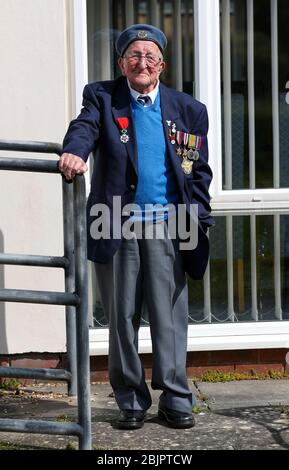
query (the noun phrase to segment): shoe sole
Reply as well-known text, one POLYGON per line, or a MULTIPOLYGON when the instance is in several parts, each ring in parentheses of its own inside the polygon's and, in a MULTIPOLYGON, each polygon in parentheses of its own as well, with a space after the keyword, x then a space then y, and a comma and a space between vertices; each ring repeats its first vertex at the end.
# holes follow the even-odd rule
POLYGON ((192 421, 185 423, 176 423, 173 421, 168 420, 168 419, 165 413, 160 410, 158 412, 158 417, 168 425, 169 427, 177 429, 186 429, 191 428, 195 426, 195 423, 193 419, 192 421))
POLYGON ((122 422, 124 423, 117 422, 116 425, 117 429, 128 430, 133 430, 142 428, 144 424, 144 422, 138 423, 130 423, 122 422))

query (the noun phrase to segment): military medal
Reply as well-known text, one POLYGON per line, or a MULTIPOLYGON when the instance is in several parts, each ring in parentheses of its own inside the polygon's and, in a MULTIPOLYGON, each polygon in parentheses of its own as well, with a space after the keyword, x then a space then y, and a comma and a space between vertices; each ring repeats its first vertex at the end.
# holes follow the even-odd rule
POLYGON ((199 159, 199 153, 198 151, 200 150, 202 143, 202 139, 200 136, 190 135, 189 134, 188 148, 189 146, 188 154, 187 156, 189 160, 193 160, 195 161, 199 159))
POLYGON ((181 164, 181 166, 185 174, 189 174, 192 172, 193 162, 188 159, 188 151, 187 147, 189 138, 189 134, 187 133, 182 133, 183 135, 182 139, 183 141, 183 147, 182 154, 183 160, 181 164))
POLYGON ((174 123, 173 122, 169 137, 171 142, 171 144, 175 144, 176 142, 176 132, 177 134, 176 128, 176 124, 174 123))
POLYGON ((181 131, 176 131, 176 124, 173 122, 171 126, 171 121, 166 121, 169 128, 169 138, 172 144, 177 143, 176 153, 178 157, 182 157, 181 167, 184 173, 188 176, 192 171, 193 165, 195 161, 199 159, 199 151, 201 147, 202 143, 202 137, 191 134, 181 131))
POLYGON ((122 132, 122 135, 120 137, 120 141, 123 143, 127 143, 129 141, 129 137, 126 132, 125 130, 120 131, 122 132))
POLYGON ((188 151, 186 147, 187 147, 189 135, 188 133, 184 133, 183 138, 183 142, 184 146, 183 150, 182 155, 184 159, 187 159, 188 155, 188 151))
POLYGON ((196 149, 193 153, 193 160, 195 160, 195 161, 199 159, 199 154, 197 150, 196 149))
POLYGON ((120 141, 125 144, 129 141, 129 137, 127 133, 127 130, 129 122, 127 117, 121 117, 116 119, 121 133, 120 137, 120 141))
POLYGON ((188 155, 188 151, 187 148, 184 148, 182 154, 183 158, 187 159, 188 155))
POLYGON ((194 152, 193 147, 194 149, 196 138, 196 136, 190 134, 189 136, 188 145, 189 151, 188 149, 188 154, 187 156, 189 160, 193 160, 194 152))
POLYGON ((188 151, 187 158, 190 160, 194 160, 193 155, 194 157, 194 150, 190 149, 188 151))
POLYGON ((185 174, 190 174, 192 172, 193 162, 185 158, 184 158, 181 164, 181 166, 185 174))
POLYGON ((183 133, 181 131, 177 131, 176 135, 176 139, 178 146, 177 151, 176 151, 178 156, 181 157, 183 152, 182 150, 181 143, 182 145, 183 133))
POLYGON ((194 160, 198 160, 199 158, 199 151, 201 147, 202 143, 202 137, 200 136, 196 136, 196 142, 193 158, 194 160))

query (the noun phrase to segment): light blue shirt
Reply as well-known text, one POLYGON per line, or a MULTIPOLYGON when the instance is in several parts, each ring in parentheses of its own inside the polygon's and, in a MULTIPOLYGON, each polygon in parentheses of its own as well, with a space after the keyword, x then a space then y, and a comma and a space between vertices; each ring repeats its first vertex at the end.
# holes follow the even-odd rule
MULTIPOLYGON (((159 82, 158 80, 156 87, 149 93, 145 95, 150 97, 151 103, 148 103, 144 105, 144 107, 148 107, 152 105, 155 101, 159 91, 159 82)), ((130 93, 132 97, 136 102, 138 98, 144 94, 142 94, 132 88, 129 81, 127 79, 128 86, 130 90, 130 93)))

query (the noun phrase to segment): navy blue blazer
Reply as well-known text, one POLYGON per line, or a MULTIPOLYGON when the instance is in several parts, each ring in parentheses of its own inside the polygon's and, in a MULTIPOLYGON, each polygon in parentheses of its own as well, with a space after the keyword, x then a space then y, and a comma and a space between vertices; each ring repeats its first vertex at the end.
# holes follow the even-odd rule
MULTIPOLYGON (((63 142, 63 151, 76 155, 86 161, 90 153, 94 153, 94 166, 91 183, 91 189, 87 204, 88 250, 88 258, 94 262, 107 263, 113 256, 121 244, 121 239, 108 238, 96 240, 91 236, 90 227, 96 216, 91 214, 91 208, 96 204, 102 203, 112 208, 113 196, 121 196, 122 206, 133 203, 138 180, 137 167, 137 147, 133 116, 128 85, 125 77, 121 77, 116 80, 97 82, 85 86, 83 94, 83 107, 79 116, 71 122, 63 142), (128 124, 127 133, 130 140, 126 143, 121 143, 120 138, 120 131, 117 119, 122 117, 128 118, 128 124)), ((176 177, 181 204, 198 204, 199 236, 197 248, 190 251, 182 251, 186 271, 193 279, 201 279, 206 268, 209 254, 209 245, 206 233, 207 228, 213 224, 210 206, 209 186, 212 178, 212 173, 208 163, 208 147, 207 142, 208 120, 206 107, 189 95, 172 89, 160 84, 161 109, 169 157, 176 177), (186 176, 181 167, 182 158, 176 157, 176 144, 172 144, 169 139, 169 128, 166 121, 177 124, 175 129, 202 137, 202 143, 199 160, 194 162, 192 173, 186 176)))

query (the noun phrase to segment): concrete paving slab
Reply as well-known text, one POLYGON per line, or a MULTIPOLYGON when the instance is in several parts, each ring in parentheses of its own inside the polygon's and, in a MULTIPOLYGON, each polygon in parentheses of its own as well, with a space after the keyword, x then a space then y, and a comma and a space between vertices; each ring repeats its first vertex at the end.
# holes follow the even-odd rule
MULTIPOLYGON (((93 448, 105 450, 198 450, 263 450, 268 449, 289 450, 289 393, 289 380, 279 381, 270 381, 250 381, 221 383, 196 383, 192 383, 192 388, 197 393, 198 403, 195 428, 185 430, 175 430, 163 425, 157 418, 158 397, 160 392, 152 390, 153 403, 143 428, 135 431, 126 431, 115 429, 112 423, 117 419, 118 409, 108 384, 93 384, 91 398, 93 448)), ((67 397, 64 384, 48 384, 22 388, 19 394, 0 392, 0 417, 6 417, 60 420, 77 420, 76 398, 67 397)), ((64 449, 68 446, 77 448, 77 439, 72 437, 8 433, 2 432, 0 436, 0 441, 43 449, 64 449)))
POLYGON ((245 380, 220 383, 198 382, 195 383, 199 393, 205 397, 207 403, 212 410, 220 409, 258 406, 279 405, 289 405, 289 382, 288 378, 283 380, 245 380))

